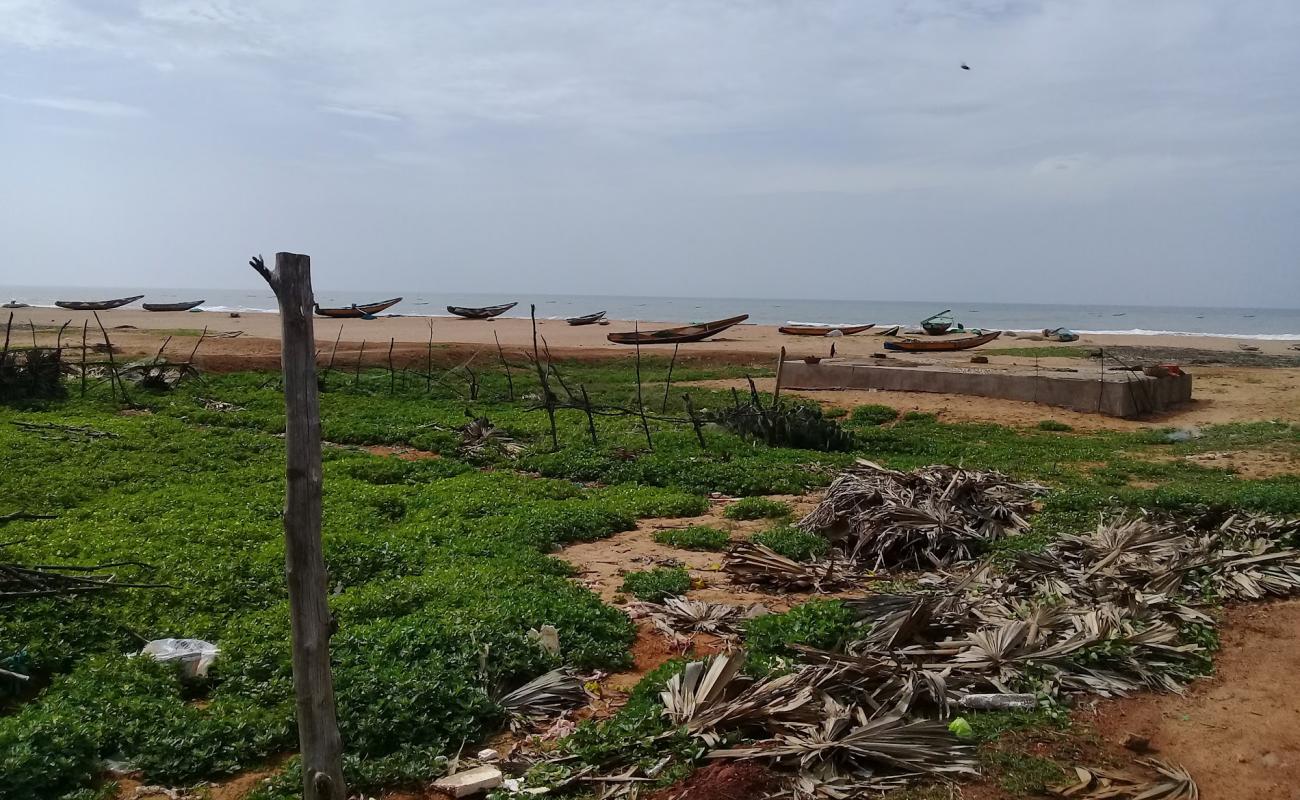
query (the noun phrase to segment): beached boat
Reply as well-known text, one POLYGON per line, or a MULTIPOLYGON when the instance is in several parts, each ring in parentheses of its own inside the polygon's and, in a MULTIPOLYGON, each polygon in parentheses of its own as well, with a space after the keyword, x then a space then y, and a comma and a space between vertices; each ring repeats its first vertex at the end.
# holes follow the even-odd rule
POLYGON ((193 301, 186 301, 171 303, 143 303, 142 306, 146 311, 155 312, 169 312, 188 311, 195 308, 205 302, 204 300, 197 300, 193 301))
POLYGON ((700 341, 723 331, 748 319, 748 314, 699 324, 649 331, 609 333, 607 339, 611 342, 630 345, 675 344, 700 341))
POLYGON ((925 319, 920 322, 922 328, 928 335, 941 335, 947 332, 953 325, 954 320, 951 316, 951 310, 946 310, 925 319))
POLYGON ((889 328, 875 332, 873 335, 878 336, 892 337, 898 335, 902 325, 896 325, 889 328))
POLYGON ((518 302, 511 302, 506 304, 484 307, 469 307, 447 306, 447 311, 454 315, 468 319, 483 320, 498 316, 516 306, 518 302))
POLYGON ((778 331, 783 334, 811 336, 827 336, 837 332, 841 335, 848 336, 874 328, 874 324, 839 326, 799 325, 791 325, 779 327, 778 331))
POLYGON ((322 316, 334 318, 365 318, 373 316, 398 303, 404 298, 397 297, 373 303, 359 305, 355 304, 349 307, 323 308, 315 303, 315 313, 322 316))
POLYGON ((139 295, 130 297, 101 301, 65 301, 59 300, 55 301, 55 305, 65 309, 83 311, 95 311, 115 309, 141 299, 145 295, 139 295))
POLYGON ((1055 329, 1045 329, 1041 332, 1045 340, 1061 342, 1073 342, 1079 340, 1079 335, 1074 331, 1064 328, 1059 328, 1055 329))
POLYGON ((29 308, 29 304, 12 299, 0 306, 0 308, 9 309, 29 308))
POLYGON ((606 312, 602 311, 587 315, 574 317, 570 318, 566 318, 566 322, 572 326, 580 326, 594 324, 602 320, 605 316, 606 312))
POLYGON ((1001 331, 993 331, 977 336, 945 340, 929 340, 907 339, 896 342, 886 342, 882 345, 886 350, 910 352, 940 352, 964 350, 980 346, 994 340, 1001 335, 1001 331))

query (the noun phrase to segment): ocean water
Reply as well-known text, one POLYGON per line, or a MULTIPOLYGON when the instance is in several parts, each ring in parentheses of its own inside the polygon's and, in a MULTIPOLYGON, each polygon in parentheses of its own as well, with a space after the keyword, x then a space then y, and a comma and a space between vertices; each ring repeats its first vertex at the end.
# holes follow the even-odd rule
MULTIPOLYGON (((404 300, 386 312, 411 316, 447 316, 445 305, 486 306, 517 300, 520 304, 504 316, 528 317, 530 303, 536 305, 538 318, 561 318, 605 310, 611 319, 687 322, 698 322, 748 313, 752 323, 775 325, 796 322, 832 324, 875 323, 879 326, 901 324, 909 327, 925 317, 945 309, 968 328, 1028 331, 1064 327, 1083 333, 1206 335, 1225 337, 1300 341, 1300 309, 1201 308, 1154 306, 1061 305, 965 302, 942 299, 932 302, 793 299, 605 296, 599 295, 525 295, 425 292, 410 290, 336 291, 318 288, 317 299, 323 306, 343 306, 401 295, 404 300)), ((80 287, 0 286, 0 299, 12 298, 36 306, 52 306, 55 299, 100 299, 141 294, 154 303, 204 299, 203 311, 273 311, 277 306, 269 290, 176 289, 141 287, 90 288, 80 287)))

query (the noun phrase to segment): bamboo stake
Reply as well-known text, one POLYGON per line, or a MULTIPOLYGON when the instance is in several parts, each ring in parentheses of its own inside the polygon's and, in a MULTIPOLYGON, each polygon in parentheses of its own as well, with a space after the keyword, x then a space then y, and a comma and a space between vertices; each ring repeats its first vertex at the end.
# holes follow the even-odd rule
POLYGON ((587 416, 589 432, 594 446, 598 446, 597 433, 588 394, 584 385, 580 385, 580 390, 582 395, 584 406, 584 410, 587 416))
POLYGON ((341 322, 331 353, 331 356, 326 368, 328 370, 333 369, 341 335, 345 324, 341 322))
POLYGON ((508 385, 508 401, 513 402, 515 398, 513 382, 510 367, 504 355, 496 330, 494 328, 494 338, 497 348, 500 361, 504 369, 508 385))
POLYGON ((83 320, 83 334, 81 338, 80 379, 80 396, 84 398, 87 388, 86 384, 87 382, 86 367, 88 320, 83 320))
POLYGON ((535 312, 535 304, 530 304, 530 316, 532 321, 533 343, 533 361, 537 371, 543 392, 545 407, 548 414, 553 448, 553 452, 558 452, 558 435, 555 417, 555 398, 549 387, 547 375, 550 366, 543 368, 540 358, 540 353, 538 342, 537 322, 535 312))
POLYGON ((683 399, 686 410, 692 426, 702 449, 706 449, 707 446, 702 432, 702 428, 700 422, 696 416, 689 393, 683 395, 683 399))
POLYGON ((366 341, 363 337, 359 351, 355 367, 354 378, 354 388, 359 386, 361 366, 365 348, 366 341))
POLYGON ((667 406, 671 384, 673 370, 679 347, 679 343, 675 343, 673 352, 667 374, 661 409, 661 413, 666 413, 667 406))
MULTIPOLYGON (((637 404, 642 424, 643 430, 647 440, 648 449, 653 452, 653 444, 646 417, 642 394, 641 362, 640 345, 639 335, 635 337, 636 352, 635 356, 636 360, 636 376, 637 404)), ((634 332, 639 334, 639 320, 634 325, 634 332)))
POLYGON ((275 272, 268 270, 260 256, 250 262, 277 295, 282 325, 282 366, 286 415, 286 491, 284 517, 287 580, 290 603, 292 642, 292 662, 305 800, 345 800, 348 794, 342 770, 342 752, 330 664, 329 640, 332 623, 327 601, 327 578, 321 538, 322 478, 319 400, 314 355, 310 261, 309 256, 277 252, 275 272))

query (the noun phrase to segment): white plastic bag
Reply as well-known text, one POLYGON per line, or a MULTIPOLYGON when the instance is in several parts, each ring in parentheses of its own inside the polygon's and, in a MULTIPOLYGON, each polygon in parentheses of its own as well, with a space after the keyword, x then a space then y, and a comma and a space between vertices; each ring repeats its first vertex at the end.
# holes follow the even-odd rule
POLYGON ((149 641, 141 651, 141 655, 148 655, 160 662, 179 661, 184 675, 189 678, 206 676, 210 666, 220 651, 219 646, 206 641, 195 639, 184 639, 166 638, 149 641))

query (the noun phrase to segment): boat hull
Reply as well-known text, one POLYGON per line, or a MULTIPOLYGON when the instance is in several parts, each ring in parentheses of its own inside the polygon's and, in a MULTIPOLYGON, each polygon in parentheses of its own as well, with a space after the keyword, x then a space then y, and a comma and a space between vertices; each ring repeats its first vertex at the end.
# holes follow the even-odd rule
POLYGON ((931 341, 911 339, 895 342, 886 342, 882 345, 886 350, 906 352, 947 352, 964 350, 974 348, 992 341, 1001 335, 1001 331, 994 331, 978 336, 949 340, 931 341))
POLYGON ((606 312, 602 311, 593 314, 570 318, 566 318, 566 322, 572 326, 579 326, 595 324, 602 320, 605 316, 606 312))
POLYGON ((197 307, 202 304, 205 300, 196 300, 196 301, 169 303, 143 303, 142 306, 146 311, 155 312, 165 312, 188 311, 197 307))
POLYGON ((815 336, 827 336, 836 331, 845 336, 856 334, 874 328, 874 324, 847 326, 804 326, 800 325, 779 327, 778 331, 783 334, 792 335, 815 336))
POLYGON ((55 301, 55 305, 63 309, 82 311, 91 311, 110 310, 123 306, 141 299, 143 295, 129 297, 103 301, 55 301))
POLYGON ((323 308, 318 305, 315 306, 315 314, 331 318, 362 318, 375 315, 400 302, 404 298, 398 297, 383 301, 361 305, 355 305, 350 307, 330 308, 323 308))
POLYGON ((675 344, 695 342, 708 338, 748 319, 748 314, 694 325, 648 331, 611 333, 606 336, 608 340, 617 344, 634 345, 675 344))
POLYGON ((450 306, 445 307, 449 313, 462 318, 479 320, 488 319, 498 316, 515 307, 518 302, 513 302, 506 304, 478 308, 450 306))

